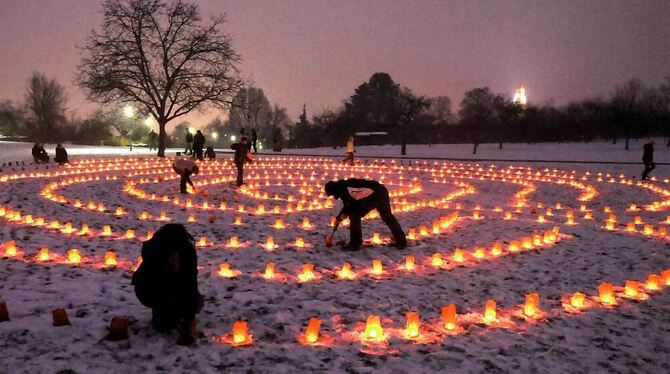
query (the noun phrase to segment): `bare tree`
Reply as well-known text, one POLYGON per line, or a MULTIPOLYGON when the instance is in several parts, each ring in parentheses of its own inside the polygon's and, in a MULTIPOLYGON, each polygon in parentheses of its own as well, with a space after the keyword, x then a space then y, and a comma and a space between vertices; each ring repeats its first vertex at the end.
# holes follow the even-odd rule
POLYGON ((170 121, 193 111, 213 106, 225 109, 231 104, 231 98, 244 85, 238 69, 240 57, 231 46, 232 38, 220 30, 226 19, 222 16, 214 17, 207 23, 203 21, 197 5, 178 0, 168 3, 162 0, 106 0, 103 6, 104 19, 100 31, 92 31, 86 46, 82 48, 83 57, 77 82, 87 91, 91 100, 103 103, 125 103, 138 105, 141 112, 149 113, 159 125, 159 138, 158 157, 164 157, 166 137, 166 124, 170 121))
POLYGON ((242 128, 254 129, 258 131, 261 128, 266 126, 271 116, 272 108, 262 89, 254 87, 248 87, 239 90, 233 101, 229 120, 232 126, 238 126, 242 128))
POLYGON ((35 72, 29 80, 25 97, 26 107, 28 114, 28 118, 26 122, 26 126, 29 136, 34 139, 38 139, 46 141, 58 141, 58 127, 65 124, 65 107, 67 99, 64 90, 63 86, 53 79, 49 79, 43 74, 35 72))
POLYGON ((415 96, 408 88, 403 88, 400 93, 398 99, 398 104, 399 122, 401 134, 401 155, 406 155, 406 150, 407 138, 409 134, 409 128, 416 115, 426 108, 430 108, 430 102, 423 96, 415 96))

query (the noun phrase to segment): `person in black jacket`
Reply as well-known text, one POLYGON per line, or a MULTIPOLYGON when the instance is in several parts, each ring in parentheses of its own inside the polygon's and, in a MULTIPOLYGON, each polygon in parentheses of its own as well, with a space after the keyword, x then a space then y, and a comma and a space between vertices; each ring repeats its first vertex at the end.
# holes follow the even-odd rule
POLYGON ((385 186, 375 181, 360 179, 346 179, 348 180, 331 181, 325 184, 325 189, 326 195, 332 196, 336 199, 341 199, 343 203, 343 207, 336 217, 335 230, 344 219, 348 217, 350 221, 350 244, 344 249, 355 250, 359 250, 362 243, 361 219, 372 210, 376 209, 384 223, 388 226, 392 233, 395 241, 393 245, 401 249, 407 247, 407 239, 398 221, 392 213, 390 203, 389 193, 385 186))
POLYGON ((255 129, 252 129, 251 136, 251 144, 254 153, 257 153, 257 134, 255 129))
POLYGON ((244 164, 247 162, 251 162, 251 159, 249 157, 250 149, 247 143, 247 136, 242 136, 239 143, 235 143, 231 145, 231 149, 235 150, 234 157, 234 162, 236 166, 237 170, 237 178, 236 183, 239 188, 243 183, 243 174, 244 164))
POLYGON ((204 156, 210 160, 215 160, 216 158, 216 154, 212 146, 206 148, 204 156))
POLYGON ((191 155, 193 154, 193 150, 192 146, 194 138, 193 139, 193 134, 191 133, 189 129, 187 129, 186 132, 185 140, 186 142, 186 148, 184 152, 184 154, 191 155))
POLYGON ((656 165, 653 161, 653 153, 654 151, 653 146, 655 143, 653 139, 649 142, 643 145, 643 155, 642 160, 645 166, 645 168, 642 174, 642 180, 649 180, 648 176, 651 171, 655 169, 656 165))
POLYGON ((31 151, 33 158, 35 163, 48 163, 49 161, 49 157, 46 151, 41 143, 35 143, 31 151))
POLYGON ((197 255, 195 249, 193 237, 189 234, 183 225, 171 223, 160 228, 150 240, 144 242, 142 246, 142 261, 139 267, 132 276, 132 280, 137 298, 144 305, 152 309, 152 326, 159 332, 167 331, 179 327, 181 344, 187 345, 193 342, 195 331, 195 314, 200 311, 204 303, 203 298, 198 289, 197 274, 197 255))
POLYGON ((193 183, 189 177, 194 174, 196 175, 199 173, 199 169, 194 160, 188 159, 177 159, 173 164, 173 169, 180 177, 180 194, 187 194, 187 183, 191 185, 191 187, 195 188, 193 183))
POLYGON ((203 151, 205 143, 205 138, 201 131, 199 129, 194 136, 193 141, 194 158, 196 158, 201 161, 203 160, 203 151))
POLYGON ((60 142, 56 147, 55 150, 55 155, 54 161, 61 165, 68 163, 68 156, 67 152, 60 142))

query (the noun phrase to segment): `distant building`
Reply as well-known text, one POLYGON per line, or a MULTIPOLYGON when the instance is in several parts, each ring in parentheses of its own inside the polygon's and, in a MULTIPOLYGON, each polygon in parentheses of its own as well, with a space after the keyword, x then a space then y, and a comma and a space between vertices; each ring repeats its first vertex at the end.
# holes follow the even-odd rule
POLYGON ((526 91, 524 86, 521 86, 520 88, 516 90, 514 95, 513 98, 513 103, 523 106, 526 106, 527 102, 527 98, 526 91))

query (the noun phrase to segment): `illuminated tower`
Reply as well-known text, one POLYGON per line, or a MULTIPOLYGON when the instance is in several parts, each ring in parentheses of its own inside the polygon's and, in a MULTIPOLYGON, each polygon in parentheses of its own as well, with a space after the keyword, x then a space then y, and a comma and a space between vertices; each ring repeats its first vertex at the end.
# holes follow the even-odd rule
POLYGON ((516 90, 514 95, 513 98, 512 102, 521 106, 525 106, 527 104, 527 100, 526 91, 524 86, 521 86, 520 88, 516 90))

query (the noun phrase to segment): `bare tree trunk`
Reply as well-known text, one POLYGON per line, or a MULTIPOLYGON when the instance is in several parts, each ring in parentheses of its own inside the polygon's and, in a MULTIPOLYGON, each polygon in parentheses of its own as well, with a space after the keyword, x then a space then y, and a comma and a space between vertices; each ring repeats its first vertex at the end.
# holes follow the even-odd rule
POLYGON ((501 142, 499 142, 499 149, 503 149, 503 143, 501 142))
POLYGON ((159 127, 159 132, 158 151, 157 156, 160 157, 165 157, 166 139, 167 135, 166 130, 166 126, 167 122, 163 119, 159 119, 158 121, 159 127))
POLYGON ((401 155, 406 155, 406 138, 405 134, 402 135, 401 144, 401 155))
POLYGON ((475 142, 473 145, 473 154, 476 154, 477 152, 478 143, 475 142))

